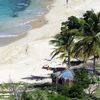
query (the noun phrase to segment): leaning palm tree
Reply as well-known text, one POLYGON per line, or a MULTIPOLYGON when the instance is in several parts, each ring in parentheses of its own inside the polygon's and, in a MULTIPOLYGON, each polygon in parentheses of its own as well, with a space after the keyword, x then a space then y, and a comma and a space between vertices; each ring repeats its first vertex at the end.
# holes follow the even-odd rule
POLYGON ((94 69, 94 74, 95 72, 95 59, 97 55, 100 55, 100 13, 96 14, 95 15, 94 11, 87 11, 83 16, 85 22, 82 28, 82 30, 81 30, 83 34, 81 40, 80 40, 75 44, 74 51, 76 56, 80 56, 78 55, 83 54, 84 58, 88 58, 92 56, 94 57, 93 63, 94 69))
POLYGON ((55 46, 55 47, 53 52, 51 54, 53 59, 56 55, 57 56, 64 59, 64 61, 67 57, 68 59, 68 67, 72 66, 71 65, 70 62, 70 58, 72 54, 72 50, 74 46, 74 39, 77 33, 77 37, 79 33, 79 28, 81 27, 82 21, 78 20, 79 19, 74 16, 72 16, 68 18, 68 21, 62 23, 61 32, 55 36, 53 40, 52 40, 49 42, 55 46))
POLYGON ((73 44, 73 39, 75 38, 71 36, 73 35, 69 33, 68 34, 67 29, 65 33, 61 33, 56 35, 53 40, 50 41, 50 43, 55 45, 54 51, 51 53, 52 57, 53 58, 58 55, 58 57, 63 59, 64 61, 67 57, 68 59, 68 67, 70 67, 70 60, 71 52, 73 44))
POLYGON ((94 56, 93 65, 95 69, 95 60, 96 56, 100 55, 100 33, 98 33, 94 36, 86 36, 81 40, 76 43, 73 51, 74 51, 75 54, 73 54, 77 57, 80 57, 84 59, 85 62, 89 57, 94 56))

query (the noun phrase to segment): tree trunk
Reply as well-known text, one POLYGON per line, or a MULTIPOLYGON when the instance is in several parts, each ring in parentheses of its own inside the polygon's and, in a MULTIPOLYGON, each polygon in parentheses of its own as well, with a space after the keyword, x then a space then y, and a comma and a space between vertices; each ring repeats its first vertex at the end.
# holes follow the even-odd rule
POLYGON ((93 63, 93 70, 94 76, 96 73, 96 69, 95 71, 96 63, 96 58, 94 54, 93 63))
POLYGON ((89 67, 90 67, 87 62, 88 60, 88 59, 85 55, 83 61, 83 66, 87 69, 89 67))
POLYGON ((71 65, 70 62, 70 50, 68 50, 68 67, 69 69, 71 65))
POLYGON ((86 58, 84 57, 83 61, 83 65, 86 67, 87 67, 86 64, 86 58))

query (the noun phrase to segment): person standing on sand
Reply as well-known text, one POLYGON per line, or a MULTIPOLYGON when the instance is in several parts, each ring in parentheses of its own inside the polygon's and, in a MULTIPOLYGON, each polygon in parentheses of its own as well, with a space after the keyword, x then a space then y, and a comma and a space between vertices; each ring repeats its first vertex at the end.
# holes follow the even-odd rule
POLYGON ((28 51, 29 47, 28 44, 25 49, 25 52, 28 56, 28 51))
POLYGON ((66 4, 68 4, 68 0, 66 0, 66 4))

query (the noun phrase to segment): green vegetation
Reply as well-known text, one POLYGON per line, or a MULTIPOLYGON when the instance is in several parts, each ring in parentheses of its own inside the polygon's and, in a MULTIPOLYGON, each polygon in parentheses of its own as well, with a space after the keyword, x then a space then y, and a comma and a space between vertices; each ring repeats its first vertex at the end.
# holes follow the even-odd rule
POLYGON ((82 87, 83 89, 88 88, 88 87, 91 82, 88 71, 83 67, 84 68, 76 69, 75 72, 75 84, 82 87))
MULTIPOLYGON (((88 73, 87 70, 84 69, 80 70, 77 69, 76 73, 75 71, 75 79, 74 86, 72 88, 68 89, 67 94, 68 97, 75 98, 82 98, 85 93, 84 94, 84 89, 88 88, 89 86, 89 84, 93 84, 97 83, 99 86, 98 80, 97 82, 98 76, 96 76, 100 71, 97 72, 96 69, 97 69, 96 58, 99 58, 100 56, 100 13, 95 14, 93 10, 90 11, 86 11, 86 13, 82 16, 84 17, 79 18, 72 16, 68 18, 68 21, 62 23, 61 30, 61 32, 59 34, 55 35, 53 39, 50 42, 50 44, 52 44, 55 46, 54 50, 51 54, 52 60, 55 57, 62 59, 63 60, 61 61, 66 63, 66 67, 71 67, 71 57, 74 58, 81 60, 84 62, 86 67, 87 67, 86 62, 91 58, 93 58, 93 70, 94 76, 92 73, 88 73)), ((92 93, 91 96, 92 100, 93 98, 92 93)), ((100 66, 99 64, 98 66, 100 66)))
POLYGON ((91 57, 94 57, 93 62, 94 70, 94 74, 95 72, 96 59, 97 55, 99 58, 100 54, 100 13, 95 14, 93 10, 92 11, 88 11, 84 14, 82 18, 78 18, 74 16, 69 17, 68 20, 68 21, 62 23, 61 32, 55 36, 53 40, 52 40, 49 42, 55 46, 55 47, 53 52, 51 54, 53 59, 56 56, 63 59, 63 60, 67 60, 65 59, 68 58, 68 65, 70 68, 70 57, 83 59, 84 63, 85 62, 91 57))
POLYGON ((0 90, 3 90, 0 94, 2 94, 2 97, 1 95, 0 100, 1 98, 5 100, 85 100, 87 98, 88 98, 87 100, 91 100, 91 98, 85 94, 84 89, 85 89, 89 86, 90 82, 89 75, 86 69, 84 68, 79 68, 81 69, 76 69, 75 72, 75 81, 73 86, 71 87, 65 86, 67 85, 53 84, 48 83, 37 85, 39 84, 33 85, 34 84, 20 83, 8 83, 0 85, 0 90))
POLYGON ((84 68, 79 68, 81 69, 76 69, 75 72, 75 80, 74 84, 71 88, 64 86, 66 87, 62 86, 63 87, 59 86, 56 88, 58 88, 57 92, 59 92, 61 94, 71 98, 83 98, 84 94, 85 96, 84 89, 88 88, 88 87, 90 83, 89 75, 86 69, 84 68))
POLYGON ((30 93, 26 93, 23 95, 22 96, 22 100, 71 100, 71 99, 59 94, 54 92, 50 92, 45 90, 37 90, 35 91, 34 91, 30 93))
POLYGON ((71 63, 70 61, 71 57, 76 58, 77 58, 84 61, 84 64, 91 57, 93 57, 93 63, 94 69, 93 67, 94 74, 90 73, 83 67, 74 70, 75 74, 74 85, 73 83, 72 87, 69 87, 65 85, 55 84, 46 84, 35 85, 23 83, 13 83, 13 82, 6 84, 1 84, 0 86, 0 90, 1 96, 0 94, 0 99, 9 100, 100 100, 100 96, 99 91, 100 93, 100 87, 98 88, 97 89, 94 95, 91 93, 87 94, 85 93, 87 92, 83 91, 89 87, 89 85, 97 83, 99 87, 99 83, 100 81, 99 79, 96 75, 96 57, 99 57, 100 55, 100 13, 95 14, 94 11, 87 11, 83 16, 82 18, 78 18, 74 16, 69 17, 68 20, 68 21, 62 23, 61 32, 55 36, 53 40, 52 40, 49 42, 55 46, 54 50, 51 54, 52 56, 52 60, 55 56, 62 59, 66 62, 67 58, 68 58, 68 62, 66 66, 68 65, 69 69, 71 67, 71 63))

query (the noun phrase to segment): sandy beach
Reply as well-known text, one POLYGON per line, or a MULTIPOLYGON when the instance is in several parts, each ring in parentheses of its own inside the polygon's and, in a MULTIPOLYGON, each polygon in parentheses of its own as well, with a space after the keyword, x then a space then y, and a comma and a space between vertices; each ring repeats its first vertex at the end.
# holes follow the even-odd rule
MULTIPOLYGON (((53 72, 48 70, 42 69, 42 67, 43 65, 48 64, 52 67, 56 67, 56 65, 54 64, 49 64, 51 63, 45 60, 50 58, 50 54, 52 51, 53 46, 49 44, 49 40, 56 34, 60 32, 61 23, 64 21, 66 21, 69 16, 73 15, 79 17, 87 10, 95 9, 94 10, 95 12, 99 12, 100 10, 100 0, 69 0, 69 2, 70 3, 66 4, 66 0, 54 0, 48 13, 44 16, 46 23, 40 27, 38 27, 29 31, 28 34, 14 42, 7 45, 3 47, 0 47, 0 83, 7 82, 9 82, 10 79, 15 82, 21 81, 26 82, 30 82, 34 83, 39 82, 45 82, 52 81, 48 78, 50 74, 51 73, 53 72), (34 79, 34 76, 40 77, 44 77, 43 79, 37 80, 34 79)), ((40 20, 39 22, 35 24, 40 24, 41 24, 40 20)), ((37 26, 39 25, 35 25, 37 26)))

